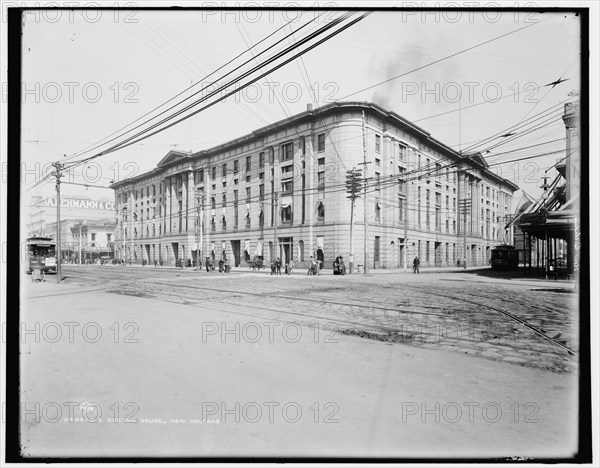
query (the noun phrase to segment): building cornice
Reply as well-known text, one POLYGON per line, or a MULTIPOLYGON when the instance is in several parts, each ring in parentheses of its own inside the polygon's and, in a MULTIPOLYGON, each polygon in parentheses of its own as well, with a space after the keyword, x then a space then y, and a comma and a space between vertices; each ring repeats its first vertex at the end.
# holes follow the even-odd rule
MULTIPOLYGON (((510 181, 499 176, 489 170, 483 162, 473 160, 436 139, 432 137, 430 133, 394 112, 386 110, 374 103, 362 101, 349 101, 347 102, 334 102, 315 109, 309 109, 303 112, 260 128, 250 133, 211 148, 191 153, 175 151, 171 151, 158 163, 157 167, 149 171, 128 179, 114 183, 109 187, 114 190, 131 185, 137 182, 163 173, 165 169, 184 162, 191 163, 212 157, 241 146, 258 140, 290 127, 313 123, 325 117, 351 111, 363 112, 380 119, 387 124, 391 124, 407 132, 453 161, 468 164, 470 168, 479 170, 488 178, 506 186, 514 191, 519 190, 518 186, 510 181), (182 157, 170 160, 174 154, 182 157)), ((477 155, 482 159, 481 155, 477 155)))

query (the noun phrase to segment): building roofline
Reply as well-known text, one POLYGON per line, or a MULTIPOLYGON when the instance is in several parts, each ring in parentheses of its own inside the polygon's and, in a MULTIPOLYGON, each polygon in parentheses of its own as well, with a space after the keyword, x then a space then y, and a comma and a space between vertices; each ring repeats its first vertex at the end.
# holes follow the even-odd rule
POLYGON ((464 155, 431 136, 431 134, 393 111, 389 111, 372 102, 364 101, 347 101, 345 102, 334 102, 315 109, 310 109, 257 129, 250 133, 210 148, 196 152, 187 152, 172 150, 157 163, 157 167, 131 178, 111 184, 110 188, 114 190, 125 185, 131 184, 154 175, 173 165, 178 164, 181 160, 175 161, 161 165, 172 153, 180 153, 189 157, 190 162, 209 157, 263 137, 287 127, 315 120, 324 116, 353 109, 370 112, 382 119, 391 121, 400 128, 420 137, 428 142, 439 151, 445 154, 445 156, 453 158, 458 162, 462 160, 476 169, 482 170, 489 178, 508 186, 515 191, 519 190, 519 186, 508 180, 501 177, 487 169, 486 165, 468 158, 464 155))

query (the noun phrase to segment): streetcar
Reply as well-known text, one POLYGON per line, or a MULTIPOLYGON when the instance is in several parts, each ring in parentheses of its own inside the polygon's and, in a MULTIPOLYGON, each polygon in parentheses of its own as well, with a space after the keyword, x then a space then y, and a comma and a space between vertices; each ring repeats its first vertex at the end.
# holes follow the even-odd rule
POLYGON ((56 242, 50 237, 36 236, 27 238, 26 242, 27 248, 27 273, 31 274, 34 268, 46 273, 57 273, 56 242))
POLYGON ((501 270, 514 270, 518 269, 519 259, 519 252, 513 245, 500 245, 493 248, 491 252, 491 257, 490 261, 492 269, 501 270))

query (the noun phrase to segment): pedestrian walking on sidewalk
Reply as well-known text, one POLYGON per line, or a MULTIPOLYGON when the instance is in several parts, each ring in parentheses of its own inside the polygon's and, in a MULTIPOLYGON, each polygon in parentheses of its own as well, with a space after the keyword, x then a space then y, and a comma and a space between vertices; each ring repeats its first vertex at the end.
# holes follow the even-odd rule
POLYGON ((418 256, 414 258, 413 263, 413 273, 416 274, 420 274, 419 269, 420 261, 418 257, 418 256))

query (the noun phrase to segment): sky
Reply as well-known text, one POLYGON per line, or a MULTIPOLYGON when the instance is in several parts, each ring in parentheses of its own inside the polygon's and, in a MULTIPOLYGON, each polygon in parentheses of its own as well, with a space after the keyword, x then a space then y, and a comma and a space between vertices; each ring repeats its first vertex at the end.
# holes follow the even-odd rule
MULTIPOLYGON (((366 18, 242 92, 143 142, 98 158, 90 166, 76 168, 66 181, 101 186, 150 170, 172 149, 197 151, 210 148, 302 111, 311 103, 316 107, 336 101, 372 101, 410 120, 447 145, 466 152, 481 150, 494 171, 538 197, 544 171, 565 156, 565 129, 561 117, 564 102, 575 99, 580 86, 580 18, 568 13, 374 11, 366 18), (505 133, 515 125, 517 135, 486 141, 488 137, 505 133), (567 80, 554 86, 545 86, 560 79, 567 80)), ((343 11, 175 11, 47 10, 25 14, 23 31, 22 162, 29 171, 22 195, 54 195, 54 183, 32 185, 53 160, 75 161, 93 153, 76 154, 132 122, 195 83, 209 83, 208 74, 282 26, 287 33, 313 19, 307 30, 341 15, 343 11)), ((113 196, 109 190, 64 184, 63 195, 113 196)))

